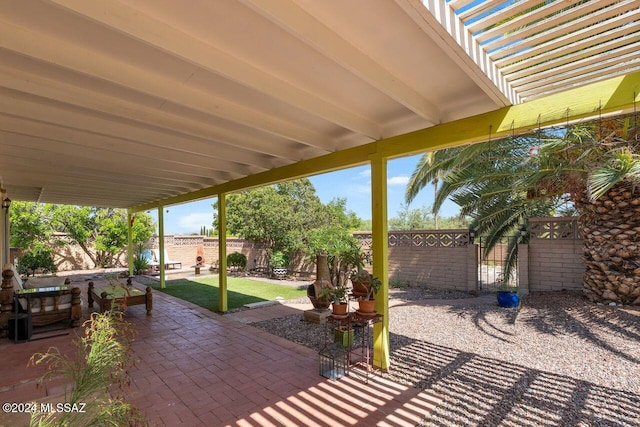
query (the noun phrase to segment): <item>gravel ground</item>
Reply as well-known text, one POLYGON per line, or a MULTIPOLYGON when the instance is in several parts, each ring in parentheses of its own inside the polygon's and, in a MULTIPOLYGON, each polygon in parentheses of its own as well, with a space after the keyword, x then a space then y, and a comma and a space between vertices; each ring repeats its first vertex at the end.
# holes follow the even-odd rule
MULTIPOLYGON (((444 399, 422 426, 504 425, 509 426, 640 426, 640 312, 637 308, 594 305, 577 293, 561 292, 525 297, 519 309, 498 308, 493 295, 484 295, 476 299, 460 293, 443 293, 414 289, 391 289, 390 294, 390 341, 392 369, 383 375, 398 382, 430 391, 444 399)), ((258 322, 255 326, 295 342, 317 349, 323 345, 327 327, 302 322, 300 315, 258 322)))

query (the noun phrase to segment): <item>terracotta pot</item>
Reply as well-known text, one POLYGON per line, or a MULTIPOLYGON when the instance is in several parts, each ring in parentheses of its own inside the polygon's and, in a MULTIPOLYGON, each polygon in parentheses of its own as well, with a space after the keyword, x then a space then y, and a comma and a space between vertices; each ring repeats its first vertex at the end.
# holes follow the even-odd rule
POLYGON ((335 315, 342 316, 347 314, 347 310, 348 306, 347 304, 337 304, 333 303, 332 305, 333 309, 333 314, 335 315))
POLYGON ((359 311, 363 313, 372 313, 376 311, 375 308, 375 299, 365 300, 362 299, 358 301, 359 303, 359 311))
POLYGON ((355 282, 352 279, 352 294, 356 296, 365 296, 369 293, 370 284, 368 280, 366 280, 355 282))

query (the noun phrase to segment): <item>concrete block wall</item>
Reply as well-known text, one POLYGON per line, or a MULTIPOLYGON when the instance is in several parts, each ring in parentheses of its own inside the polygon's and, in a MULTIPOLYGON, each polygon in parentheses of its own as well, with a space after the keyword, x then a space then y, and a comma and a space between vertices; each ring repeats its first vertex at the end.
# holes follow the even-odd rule
MULTIPOLYGON (((389 260, 390 278, 402 281, 412 286, 422 286, 436 289, 470 291, 477 290, 478 277, 477 246, 464 241, 464 230, 435 232, 455 237, 445 241, 448 246, 430 246, 434 231, 424 231, 390 233, 389 260)), ((583 243, 577 233, 567 232, 568 223, 576 220, 554 218, 530 219, 532 234, 529 245, 521 245, 519 249, 520 286, 534 292, 582 289, 583 273, 585 269, 582 259, 583 243), (549 232, 557 229, 563 232, 549 232)), ((165 243, 169 259, 182 262, 184 268, 194 264, 198 246, 203 246, 206 265, 210 265, 218 260, 218 239, 213 237, 165 235, 165 243)), ((55 260, 60 270, 92 269, 93 264, 79 247, 71 245, 58 248, 55 260)), ((240 239, 229 238, 227 242, 227 253, 240 252, 247 256, 249 268, 267 265, 266 253, 259 245, 240 239)), ((292 269, 311 276, 315 271, 315 265, 305 265, 303 256, 293 260, 292 269)), ((363 249, 367 250, 370 243, 369 233, 360 233, 363 249)), ((126 250, 118 258, 121 266, 126 266, 126 250)), ((149 243, 149 247, 158 247, 158 239, 156 235, 149 243)))
POLYGON ((421 248, 411 247, 389 247, 389 273, 391 278, 397 279, 411 286, 426 287, 432 289, 468 291, 477 290, 477 262, 474 245, 463 247, 425 247, 421 248))
MULTIPOLYGON (((585 270, 585 266, 581 258, 583 251, 583 242, 579 239, 531 239, 528 248, 528 283, 530 292, 538 292, 564 290, 581 290, 583 286, 583 274, 585 270)), ((521 268, 525 267, 521 263, 521 268)))
MULTIPOLYGON (((195 265, 198 252, 198 247, 202 246, 206 266, 218 265, 219 251, 219 242, 218 237, 165 235, 165 247, 167 252, 167 256, 172 260, 182 262, 183 268, 195 265)), ((247 258, 247 268, 249 269, 255 266, 265 266, 267 262, 266 254, 262 246, 249 241, 237 238, 227 238, 227 255, 236 252, 244 254, 247 258)), ((155 248, 159 247, 159 241, 158 236, 153 236, 148 246, 155 248)))

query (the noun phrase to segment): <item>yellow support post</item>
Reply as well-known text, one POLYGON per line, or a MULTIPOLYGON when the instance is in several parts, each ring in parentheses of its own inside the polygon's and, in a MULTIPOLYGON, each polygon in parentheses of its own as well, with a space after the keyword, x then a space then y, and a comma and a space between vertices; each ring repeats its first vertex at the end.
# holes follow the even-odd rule
POLYGON ((379 278, 382 285, 375 297, 375 307, 377 312, 383 315, 382 321, 374 324, 373 335, 373 364, 385 370, 390 367, 389 344, 389 313, 388 270, 388 244, 387 221, 387 159, 378 153, 370 157, 371 171, 372 217, 372 243, 373 265, 373 276, 379 278))
POLYGON ((159 205, 158 210, 158 226, 159 248, 159 261, 160 286, 161 290, 166 288, 165 272, 165 264, 164 251, 165 247, 164 242, 164 207, 159 205))
POLYGON ((219 311, 224 312, 228 310, 227 274, 226 251, 226 197, 225 193, 218 194, 218 226, 219 234, 218 238, 219 246, 219 311))
POLYGON ((133 268, 134 268, 133 264, 134 260, 133 253, 133 239, 132 230, 134 215, 129 208, 127 212, 128 224, 127 228, 128 232, 127 240, 128 238, 128 252, 127 256, 128 264, 129 276, 133 276, 133 268))

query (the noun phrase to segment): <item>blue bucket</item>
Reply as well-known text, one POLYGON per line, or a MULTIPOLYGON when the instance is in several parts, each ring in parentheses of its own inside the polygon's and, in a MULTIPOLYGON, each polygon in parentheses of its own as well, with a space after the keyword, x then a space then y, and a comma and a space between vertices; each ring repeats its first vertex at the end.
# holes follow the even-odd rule
POLYGON ((514 291, 498 291, 497 297, 498 303, 500 307, 505 307, 510 308, 519 306, 520 300, 518 293, 514 291))

